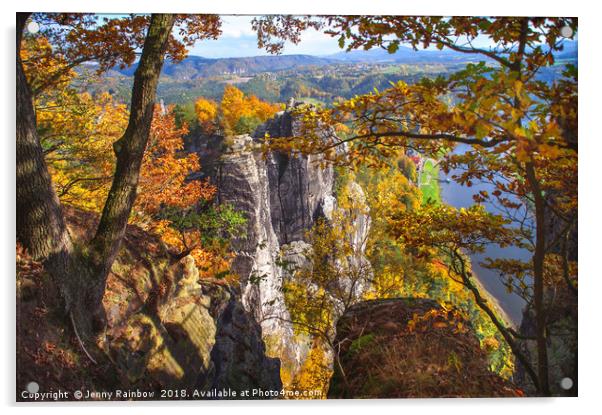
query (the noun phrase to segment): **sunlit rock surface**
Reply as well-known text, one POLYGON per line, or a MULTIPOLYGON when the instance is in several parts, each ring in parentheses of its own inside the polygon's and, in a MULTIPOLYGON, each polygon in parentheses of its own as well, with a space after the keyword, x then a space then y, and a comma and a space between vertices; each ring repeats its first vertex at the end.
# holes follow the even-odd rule
MULTIPOLYGON (((267 132, 270 137, 286 137, 296 135, 300 124, 285 110, 259 128, 253 137, 246 135, 229 138, 221 144, 223 152, 216 162, 214 150, 206 150, 211 157, 206 161, 214 167, 212 173, 218 189, 218 201, 222 204, 229 204, 243 213, 247 220, 245 232, 232 243, 236 254, 232 269, 240 276, 244 307, 254 315, 261 326, 270 355, 280 357, 293 373, 298 369, 307 353, 307 343, 295 338, 290 316, 285 304, 282 289, 283 278, 290 277, 290 271, 283 267, 283 262, 292 262, 298 266, 304 266, 304 253, 310 248, 306 242, 306 236, 319 219, 332 220, 333 212, 338 209, 335 192, 335 172, 332 166, 324 165, 320 156, 271 152, 264 155, 255 148, 267 132)), ((353 260, 369 265, 364 257, 365 243, 370 226, 370 220, 367 212, 356 212, 355 232, 349 236, 356 248, 353 260)), ((353 193, 360 201, 365 199, 360 186, 353 182, 353 193)), ((323 140, 334 140, 334 132, 328 128, 324 133, 323 140)), ((201 151, 201 161, 203 165, 203 155, 201 151)))

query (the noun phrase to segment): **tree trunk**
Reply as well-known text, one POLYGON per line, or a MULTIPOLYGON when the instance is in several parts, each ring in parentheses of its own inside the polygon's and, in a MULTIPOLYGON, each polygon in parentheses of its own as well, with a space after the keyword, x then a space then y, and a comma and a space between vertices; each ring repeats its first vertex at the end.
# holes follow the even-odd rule
POLYGON ((24 27, 30 13, 17 13, 16 53, 16 177, 17 239, 30 253, 34 259, 43 260, 48 271, 54 278, 55 282, 69 307, 72 300, 57 277, 65 274, 69 266, 73 249, 59 200, 53 187, 37 132, 36 117, 30 88, 27 81, 20 55, 24 27))
POLYGON ((113 183, 96 233, 88 249, 74 250, 59 200, 53 186, 36 128, 36 121, 31 92, 25 76, 20 56, 22 35, 29 13, 19 13, 17 17, 17 176, 17 238, 31 253, 34 258, 43 260, 46 268, 60 292, 66 307, 83 337, 87 337, 93 329, 93 320, 104 314, 102 308, 102 301, 107 276, 118 252, 135 199, 142 158, 149 138, 157 86, 169 38, 175 19, 174 15, 152 15, 139 65, 135 73, 129 123, 123 137, 114 144, 117 162, 113 183))
POLYGON ((487 314, 490 320, 495 326, 511 348, 512 352, 523 366, 529 377, 536 386, 539 384, 538 376, 535 372, 531 363, 520 348, 513 335, 503 322, 498 319, 497 315, 489 305, 487 300, 482 296, 477 286, 472 283, 473 271, 468 271, 465 260, 460 252, 453 252, 449 254, 452 261, 451 267, 456 273, 460 277, 462 285, 469 289, 473 295, 475 301, 481 310, 487 314), (458 270, 455 262, 460 265, 458 270))
POLYGON ((89 259, 95 273, 90 301, 95 309, 101 306, 107 276, 119 250, 126 228, 129 217, 136 198, 139 175, 143 157, 149 138, 155 103, 156 90, 175 16, 167 14, 152 15, 139 64, 134 76, 130 116, 127 128, 123 136, 113 145, 117 158, 116 169, 111 188, 95 235, 90 245, 89 259))
POLYGON ((546 317, 544 301, 544 278, 545 242, 545 201, 536 176, 535 168, 532 162, 527 162, 525 168, 526 174, 526 178, 533 193, 535 207, 536 233, 535 250, 533 256, 534 296, 534 306, 536 325, 537 361, 539 385, 538 386, 539 392, 546 396, 550 396, 548 369, 546 317))
MULTIPOLYGON (((533 266, 534 290, 534 307, 536 323, 536 333, 538 382, 537 389, 544 396, 550 396, 549 377, 547 349, 546 318, 544 302, 544 263, 546 250, 545 233, 545 200, 537 177, 533 160, 529 160, 525 165, 525 176, 533 195, 535 207, 536 233, 535 249, 532 260, 533 266)), ((513 69, 518 75, 518 80, 522 82, 522 66, 523 56, 527 46, 527 37, 529 22, 529 18, 521 18, 519 44, 517 54, 513 69)), ((515 108, 520 109, 520 103, 517 95, 514 104, 515 108)), ((522 125, 522 119, 517 120, 517 126, 522 125)))

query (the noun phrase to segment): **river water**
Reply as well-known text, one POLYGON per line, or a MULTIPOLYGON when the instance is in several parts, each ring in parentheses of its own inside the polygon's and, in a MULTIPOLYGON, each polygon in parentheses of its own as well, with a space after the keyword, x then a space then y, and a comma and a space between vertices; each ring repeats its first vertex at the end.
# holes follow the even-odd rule
MULTIPOLYGON (((486 258, 512 258, 529 261, 532 255, 528 250, 515 247, 502 248, 496 245, 487 246, 484 253, 471 255, 472 268, 478 279, 485 288, 497 301, 499 305, 506 314, 516 325, 520 324, 522 317, 522 310, 525 305, 525 301, 515 293, 509 293, 497 272, 484 268, 480 264, 486 258)), ((482 190, 486 190, 490 193, 495 190, 493 185, 488 183, 474 183, 471 187, 463 186, 452 180, 445 180, 456 174, 460 174, 461 170, 452 171, 447 175, 441 171, 440 180, 441 197, 443 202, 458 208, 470 206, 474 204, 472 196, 482 190)), ((492 205, 485 203, 486 208, 493 213, 499 213, 492 205)), ((463 151, 462 147, 455 151, 463 151)))

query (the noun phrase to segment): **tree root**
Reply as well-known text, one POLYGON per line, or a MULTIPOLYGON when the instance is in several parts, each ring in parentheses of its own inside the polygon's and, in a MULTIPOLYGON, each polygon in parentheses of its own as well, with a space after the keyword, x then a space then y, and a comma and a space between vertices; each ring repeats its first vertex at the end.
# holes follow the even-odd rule
POLYGON ((81 348, 89 359, 92 362, 96 365, 98 364, 95 360, 90 354, 85 347, 82 340, 81 339, 76 326, 72 311, 70 311, 69 314, 73 329, 75 333, 77 339, 81 348))

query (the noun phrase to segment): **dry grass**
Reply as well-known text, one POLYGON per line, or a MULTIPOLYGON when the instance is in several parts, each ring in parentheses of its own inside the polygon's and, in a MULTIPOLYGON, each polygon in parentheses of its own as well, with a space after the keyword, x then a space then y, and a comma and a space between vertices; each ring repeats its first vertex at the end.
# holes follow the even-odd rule
POLYGON ((331 386, 330 396, 350 398, 412 398, 521 396, 521 391, 488 369, 486 352, 480 348, 478 340, 466 320, 454 310, 446 310, 429 300, 403 299, 368 302, 352 312, 350 317, 343 320, 338 326, 339 358, 345 374, 338 370, 331 386))

